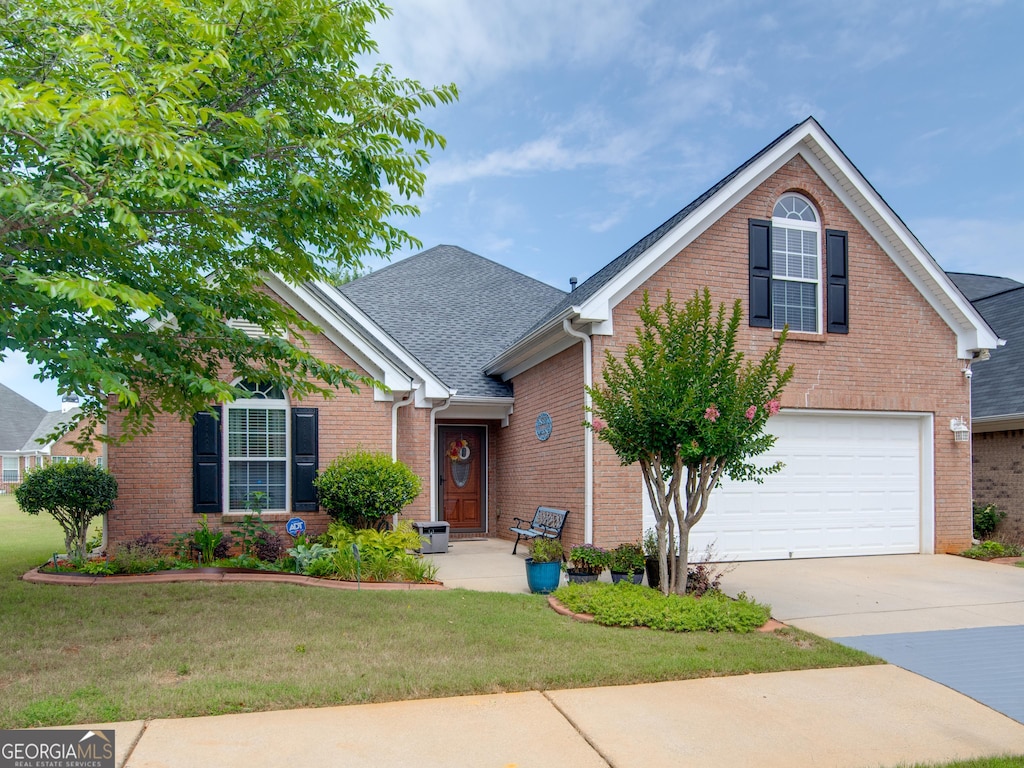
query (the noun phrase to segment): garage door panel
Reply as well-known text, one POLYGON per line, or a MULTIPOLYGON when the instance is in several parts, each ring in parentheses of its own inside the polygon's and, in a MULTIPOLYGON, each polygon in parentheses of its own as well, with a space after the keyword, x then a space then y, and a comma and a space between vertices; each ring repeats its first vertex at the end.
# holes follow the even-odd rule
MULTIPOLYGON (((920 552, 921 484, 921 418, 832 414, 782 414, 773 418, 768 425, 778 440, 770 453, 757 459, 762 467, 782 460, 783 471, 766 477, 762 484, 725 481, 711 495, 708 511, 691 533, 691 553, 698 556, 711 541, 722 559, 766 559, 920 552)), ((645 511, 645 527, 653 526, 653 514, 645 511)))

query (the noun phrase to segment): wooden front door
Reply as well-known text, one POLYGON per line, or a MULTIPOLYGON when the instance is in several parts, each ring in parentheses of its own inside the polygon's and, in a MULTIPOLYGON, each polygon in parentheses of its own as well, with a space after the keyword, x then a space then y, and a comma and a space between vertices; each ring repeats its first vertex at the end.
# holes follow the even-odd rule
POLYGON ((483 532, 486 510, 486 431, 482 426, 458 427, 440 426, 438 430, 439 470, 441 509, 440 519, 447 521, 452 531, 473 532, 483 532))

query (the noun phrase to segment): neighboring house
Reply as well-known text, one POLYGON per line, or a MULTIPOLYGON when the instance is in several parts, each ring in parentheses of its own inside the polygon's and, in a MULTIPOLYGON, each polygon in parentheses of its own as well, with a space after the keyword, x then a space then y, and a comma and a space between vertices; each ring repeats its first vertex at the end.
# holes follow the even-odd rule
POLYGON ((0 422, 4 425, 0 433, 0 460, 2 464, 2 475, 0 479, 0 493, 10 493, 23 479, 27 471, 53 461, 90 461, 102 467, 104 459, 102 450, 89 454, 82 454, 69 444, 76 434, 68 434, 53 442, 46 439, 59 426, 76 415, 78 399, 75 395, 64 396, 62 410, 49 412, 5 386, 0 385, 0 422))
POLYGON ((990 359, 980 360, 973 365, 971 420, 973 439, 973 486, 975 502, 983 504, 993 503, 1008 514, 997 529, 1000 536, 1009 541, 1024 543, 1024 284, 1011 279, 965 273, 950 273, 951 278, 999 336, 1007 341, 1006 345, 992 352, 990 359))
POLYGON ((508 536, 514 517, 529 518, 539 504, 568 509, 565 541, 610 545, 639 538, 651 519, 638 467, 622 467, 613 452, 584 427, 587 383, 599 380, 606 350, 618 355, 632 339, 644 290, 657 305, 669 289, 680 303, 706 285, 716 302, 743 300, 742 350, 759 357, 788 323, 791 332, 783 356, 797 370, 769 427, 780 438, 769 460, 782 459, 786 467, 763 484, 727 484, 713 494, 711 507, 691 539, 698 551, 713 541, 721 557, 752 559, 953 551, 970 544, 970 445, 954 441, 950 420, 969 417, 968 363, 996 345, 998 338, 892 210, 813 118, 789 130, 568 294, 454 246, 438 246, 344 285, 291 286, 269 277, 268 288, 324 330, 306 341, 319 356, 373 376, 390 388, 294 402, 285 393, 246 383, 252 397, 197 416, 194 426, 166 415, 153 434, 109 448, 110 465, 120 484, 120 496, 107 524, 114 543, 152 531, 166 536, 195 527, 199 512, 223 526, 240 517, 252 490, 269 492, 267 519, 280 525, 296 513, 316 532, 328 523, 311 488, 316 470, 357 446, 387 452, 406 462, 423 480, 423 493, 405 512, 415 520, 447 520, 454 535, 508 536))

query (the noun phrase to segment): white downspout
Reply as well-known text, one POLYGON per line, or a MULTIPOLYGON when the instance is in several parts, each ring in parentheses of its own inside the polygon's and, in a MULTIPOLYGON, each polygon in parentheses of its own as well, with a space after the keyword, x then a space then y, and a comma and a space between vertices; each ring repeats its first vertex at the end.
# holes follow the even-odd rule
MULTIPOLYGON (((393 463, 398 460, 397 454, 398 442, 398 410, 412 403, 419 385, 413 383, 410 378, 410 388, 409 393, 406 398, 395 402, 392 406, 392 421, 391 425, 392 433, 392 447, 391 456, 393 463)), ((392 521, 392 529, 397 528, 399 513, 394 513, 392 521)))
POLYGON ((436 450, 436 414, 449 408, 452 403, 452 398, 458 390, 450 389, 448 397, 442 405, 433 407, 430 412, 429 424, 430 442, 430 485, 431 521, 438 521, 438 472, 436 450))
MULTIPOLYGON (((593 460, 594 438, 593 429, 588 427, 585 431, 584 456, 585 467, 584 488, 584 515, 585 523, 584 542, 593 542, 593 520, 594 506, 593 483, 593 460)), ((568 335, 581 339, 583 343, 584 361, 584 385, 589 388, 593 386, 592 340, 589 335, 573 328, 570 318, 564 318, 563 323, 563 329, 568 335)), ((586 389, 584 393, 585 419, 589 424, 593 418, 589 409, 592 405, 592 398, 586 389)))
POLYGON ((413 402, 419 385, 413 384, 410 380, 410 391, 406 398, 395 402, 392 407, 392 461, 397 461, 397 448, 398 430, 397 413, 400 408, 407 406, 413 402))

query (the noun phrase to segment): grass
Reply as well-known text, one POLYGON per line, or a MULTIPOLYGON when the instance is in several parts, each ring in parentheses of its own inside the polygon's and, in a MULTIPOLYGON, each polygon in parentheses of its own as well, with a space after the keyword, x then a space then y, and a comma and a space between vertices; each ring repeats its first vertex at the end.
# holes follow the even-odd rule
POLYGON ((971 759, 946 763, 918 763, 908 768, 1021 768, 1024 764, 1024 755, 1011 756, 1011 755, 971 759))
POLYGON ((576 622, 554 613, 540 596, 481 593, 462 590, 410 592, 357 592, 311 589, 281 584, 185 584, 72 587, 27 584, 16 577, 62 547, 62 534, 51 518, 30 518, 0 496, 0 686, 0 728, 214 714, 496 692, 623 684, 797 669, 876 663, 872 657, 792 628, 770 634, 669 633, 611 628, 576 622))

